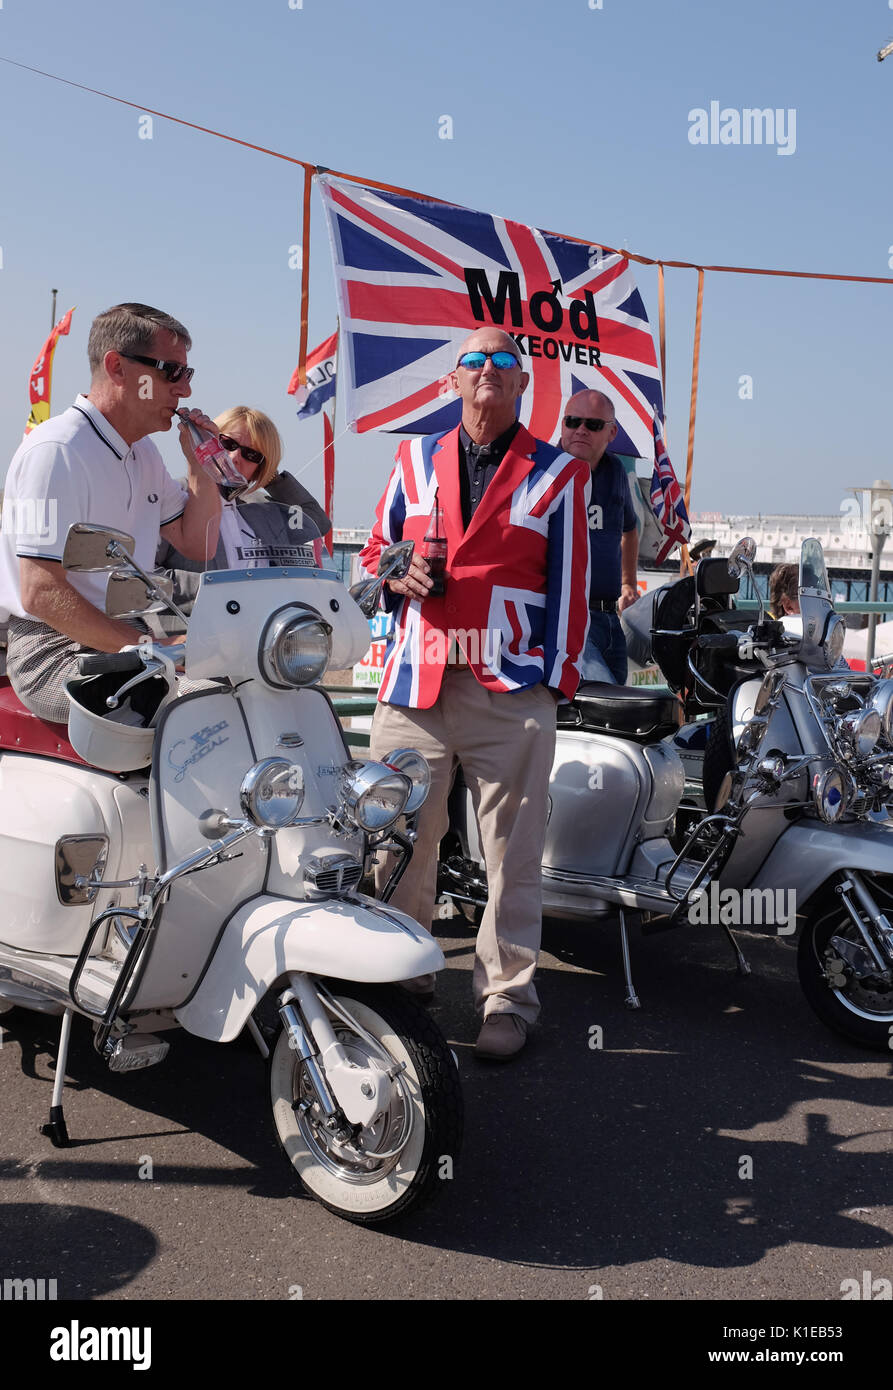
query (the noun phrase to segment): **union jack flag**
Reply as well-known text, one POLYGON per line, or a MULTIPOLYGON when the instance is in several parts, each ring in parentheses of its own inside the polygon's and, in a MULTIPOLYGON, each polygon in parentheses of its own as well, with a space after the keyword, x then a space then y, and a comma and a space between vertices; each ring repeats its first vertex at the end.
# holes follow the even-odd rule
POLYGON ((497 325, 513 335, 532 379, 520 402, 520 419, 535 437, 558 444, 563 407, 570 396, 583 389, 601 389, 614 400, 619 430, 612 448, 620 454, 652 458, 652 418, 663 411, 660 379, 648 317, 625 257, 492 215, 432 200, 379 191, 328 175, 317 177, 329 224, 341 329, 341 382, 347 419, 357 433, 375 429, 407 434, 441 433, 459 423, 460 403, 447 382, 460 344, 475 328, 497 325))
POLYGON ((650 490, 651 505, 665 538, 655 557, 656 564, 662 562, 676 543, 685 544, 691 535, 690 524, 682 493, 667 453, 660 417, 656 412, 653 421, 654 465, 650 490))
POLYGON ((306 360, 306 385, 302 386, 299 380, 299 369, 295 369, 287 389, 288 393, 295 395, 298 406, 297 418, 308 418, 317 413, 335 396, 337 364, 337 331, 309 353, 306 360))

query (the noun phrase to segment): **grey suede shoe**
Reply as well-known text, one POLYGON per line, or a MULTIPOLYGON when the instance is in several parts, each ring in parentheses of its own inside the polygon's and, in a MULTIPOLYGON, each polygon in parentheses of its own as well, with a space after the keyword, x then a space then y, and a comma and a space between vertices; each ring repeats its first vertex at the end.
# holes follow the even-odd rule
POLYGON ((528 1034, 528 1024, 519 1016, 511 1013, 499 1012, 491 1015, 485 1019, 479 1034, 475 1048, 475 1055, 478 1059, 490 1061, 509 1061, 524 1048, 528 1034))

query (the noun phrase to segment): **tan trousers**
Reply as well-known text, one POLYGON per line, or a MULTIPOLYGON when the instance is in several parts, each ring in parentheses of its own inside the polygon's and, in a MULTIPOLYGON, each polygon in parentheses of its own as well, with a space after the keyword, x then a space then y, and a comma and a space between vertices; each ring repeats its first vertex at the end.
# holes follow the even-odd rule
MULTIPOLYGON (((468 668, 447 667, 438 701, 431 709, 413 709, 379 702, 373 721, 369 753, 374 760, 401 746, 417 748, 431 767, 431 791, 418 817, 418 835, 410 863, 392 898, 393 905, 430 928, 434 910, 438 845, 448 826, 447 801, 457 765, 460 761, 478 820, 488 879, 489 898, 478 933, 473 978, 474 1003, 484 1017, 497 1012, 514 1013, 533 1024, 540 1009, 534 981, 541 937, 541 868, 548 800, 548 785, 555 749, 556 701, 542 683, 525 692, 493 693, 482 687, 468 668)), ((379 866, 376 877, 379 888, 385 883, 391 864, 379 866)))

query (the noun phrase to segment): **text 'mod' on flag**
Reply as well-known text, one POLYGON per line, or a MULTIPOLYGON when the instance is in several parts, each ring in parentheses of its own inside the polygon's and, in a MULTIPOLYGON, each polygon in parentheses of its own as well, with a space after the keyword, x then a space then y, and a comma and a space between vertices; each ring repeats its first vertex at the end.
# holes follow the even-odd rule
POLYGON ((351 427, 359 432, 375 429, 407 434, 427 434, 451 428, 460 419, 460 403, 446 381, 462 340, 477 327, 500 326, 514 337, 531 382, 520 401, 520 419, 536 437, 558 444, 563 407, 570 396, 583 389, 603 390, 614 400, 619 429, 613 448, 617 453, 653 459, 652 420, 664 410, 654 342, 644 306, 625 257, 491 215, 436 201, 385 192, 323 174, 317 179, 326 212, 333 254, 341 331, 340 394, 351 427))

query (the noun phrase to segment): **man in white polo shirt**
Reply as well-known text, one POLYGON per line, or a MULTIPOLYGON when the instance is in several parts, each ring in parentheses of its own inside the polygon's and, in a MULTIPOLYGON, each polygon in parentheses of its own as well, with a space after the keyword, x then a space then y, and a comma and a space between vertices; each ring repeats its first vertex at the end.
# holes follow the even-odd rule
MULTIPOLYGON (((121 304, 99 315, 92 325, 88 344, 91 390, 61 415, 51 418, 27 435, 12 460, 5 486, 0 535, 0 618, 9 615, 7 672, 18 698, 43 719, 64 723, 69 715, 63 684, 77 674, 77 659, 86 652, 112 652, 139 641, 144 628, 105 616, 106 573, 66 573, 61 564, 66 535, 72 522, 92 522, 124 531, 135 537, 135 559, 146 571, 153 568, 160 534, 189 559, 207 561, 217 547, 221 501, 217 486, 196 461, 184 426, 180 426, 181 445, 188 464, 187 491, 173 481, 148 434, 169 430, 183 398, 189 396, 193 370, 185 365, 192 339, 177 319, 143 304, 121 304)), ((212 421, 196 410, 189 412, 195 423, 217 433, 212 421)))

